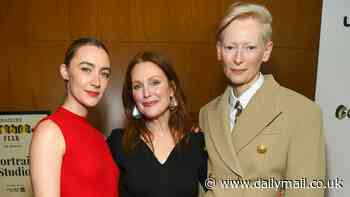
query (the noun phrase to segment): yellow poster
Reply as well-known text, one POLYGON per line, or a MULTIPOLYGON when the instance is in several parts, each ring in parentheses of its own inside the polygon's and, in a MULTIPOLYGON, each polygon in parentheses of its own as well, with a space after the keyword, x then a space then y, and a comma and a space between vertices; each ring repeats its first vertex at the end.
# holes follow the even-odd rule
POLYGON ((30 179, 29 160, 29 147, 33 128, 39 120, 48 115, 48 112, 0 112, 0 197, 33 197, 30 179))

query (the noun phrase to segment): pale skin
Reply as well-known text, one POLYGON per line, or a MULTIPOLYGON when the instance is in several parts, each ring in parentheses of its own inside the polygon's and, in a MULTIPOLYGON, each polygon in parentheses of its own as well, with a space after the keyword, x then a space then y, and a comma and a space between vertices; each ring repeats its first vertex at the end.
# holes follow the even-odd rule
MULTIPOLYGON (((224 73, 229 80, 234 93, 237 98, 245 92, 259 77, 259 73, 263 62, 269 61, 273 46, 273 41, 264 42, 262 38, 263 24, 259 23, 256 19, 251 18, 235 19, 221 34, 220 39, 216 44, 217 58, 223 65, 223 69, 224 73)), ((196 128, 191 129, 195 132, 199 132, 200 128, 196 128)))
MULTIPOLYGON (((67 95, 64 103, 62 107, 82 117, 86 117, 88 113, 88 107, 93 107, 99 102, 107 86, 110 72, 110 66, 108 54, 103 49, 90 45, 84 45, 79 48, 71 61, 69 66, 62 64, 60 70, 63 79, 67 80, 67 95)), ((60 179, 62 162, 66 147, 64 138, 60 129, 52 120, 45 120, 38 125, 33 133, 30 149, 30 157, 31 161, 30 166, 33 189, 35 197, 60 197, 60 179)))
MULTIPOLYGON (((152 139, 153 149, 153 153, 154 155, 161 164, 164 164, 175 146, 175 143, 173 138, 170 132, 166 118, 163 118, 163 120, 161 119, 155 120, 147 123, 147 127, 152 133, 153 138, 152 139)), ((148 146, 150 146, 149 143, 148 146)))
POLYGON ((270 57, 273 46, 272 41, 264 42, 262 38, 263 24, 253 18, 235 19, 221 34, 221 40, 218 41, 216 46, 217 50, 217 59, 222 62, 225 75, 230 81, 235 95, 238 97, 250 87, 258 78, 262 63, 268 61, 270 57))
MULTIPOLYGON (((218 60, 223 63, 224 72, 226 76, 230 81, 235 95, 238 99, 252 84, 258 80, 261 67, 263 62, 267 62, 269 60, 273 47, 273 41, 264 42, 262 38, 263 25, 253 18, 244 18, 242 19, 238 19, 234 21, 222 32, 220 41, 218 41, 216 47, 218 60)), ((281 197, 283 193, 278 193, 276 197, 281 197)))
POLYGON ((30 149, 30 157, 31 161, 30 165, 32 180, 33 190, 36 197, 60 197, 60 189, 59 185, 60 181, 61 166, 62 160, 65 150, 65 146, 64 139, 58 126, 51 121, 47 120, 38 125, 38 126, 33 133, 31 145, 30 149))
POLYGON ((153 143, 153 153, 156 158, 161 164, 165 163, 171 152, 175 146, 175 143, 170 131, 168 123, 170 116, 169 106, 170 102, 170 96, 174 96, 174 91, 164 73, 158 66, 150 62, 143 62, 136 65, 133 69, 131 75, 133 87, 133 97, 139 110, 147 119, 146 124, 147 128, 152 132, 152 144, 146 144, 151 148, 153 143))

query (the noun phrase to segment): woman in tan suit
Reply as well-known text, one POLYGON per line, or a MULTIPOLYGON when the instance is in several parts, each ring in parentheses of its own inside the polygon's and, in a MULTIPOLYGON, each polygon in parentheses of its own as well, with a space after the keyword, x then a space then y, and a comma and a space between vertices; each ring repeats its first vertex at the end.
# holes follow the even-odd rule
POLYGON ((313 188, 316 184, 321 187, 320 180, 324 180, 325 172, 325 149, 324 134, 320 109, 317 105, 303 96, 278 84, 271 75, 263 75, 260 71, 262 63, 268 61, 273 47, 272 36, 272 16, 266 8, 257 4, 243 3, 235 3, 230 8, 219 24, 217 35, 217 58, 222 63, 224 72, 230 83, 224 93, 206 105, 201 109, 199 119, 201 128, 204 130, 206 146, 209 155, 207 187, 212 190, 207 192, 205 196, 229 197, 274 197, 280 195, 291 197, 316 197, 324 195, 324 189, 313 188))

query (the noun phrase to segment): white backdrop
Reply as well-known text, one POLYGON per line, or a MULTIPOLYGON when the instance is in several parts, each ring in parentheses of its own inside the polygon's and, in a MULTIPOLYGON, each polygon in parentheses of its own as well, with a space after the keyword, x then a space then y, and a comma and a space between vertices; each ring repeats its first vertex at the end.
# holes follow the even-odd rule
MULTIPOLYGON (((323 8, 319 54, 316 93, 316 101, 320 104, 324 114, 324 123, 326 131, 327 149, 327 175, 329 179, 333 180, 337 178, 343 180, 343 188, 338 188, 328 189, 328 197, 350 197, 350 117, 346 117, 339 119, 335 117, 336 108, 340 105, 344 105, 347 109, 350 108, 350 26, 350 10, 350 0, 323 0, 323 8)), ((344 110, 344 115, 348 111, 344 110)))

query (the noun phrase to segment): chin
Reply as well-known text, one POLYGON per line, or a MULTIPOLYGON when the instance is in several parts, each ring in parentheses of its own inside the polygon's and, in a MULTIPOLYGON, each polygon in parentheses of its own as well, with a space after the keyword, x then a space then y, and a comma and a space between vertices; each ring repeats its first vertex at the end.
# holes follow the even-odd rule
POLYGON ((245 76, 235 76, 229 75, 231 76, 226 76, 232 85, 242 85, 246 83, 247 83, 248 79, 247 81, 245 76))
POLYGON ((243 86, 247 86, 248 84, 248 88, 251 84, 253 84, 255 77, 254 75, 253 77, 247 76, 240 76, 242 77, 229 78, 231 85, 236 86, 234 87, 243 86))
POLYGON ((99 103, 100 99, 92 99, 94 100, 90 99, 88 100, 82 103, 84 103, 84 107, 85 106, 89 108, 94 107, 99 103))
POLYGON ((161 115, 158 113, 143 113, 144 116, 148 119, 155 119, 161 115))
POLYGON ((165 112, 155 111, 146 111, 142 113, 147 119, 156 119, 160 117, 164 114, 165 114, 165 112))
POLYGON ((84 106, 88 108, 92 108, 96 106, 98 104, 96 103, 92 103, 94 104, 90 103, 85 103, 84 106))

